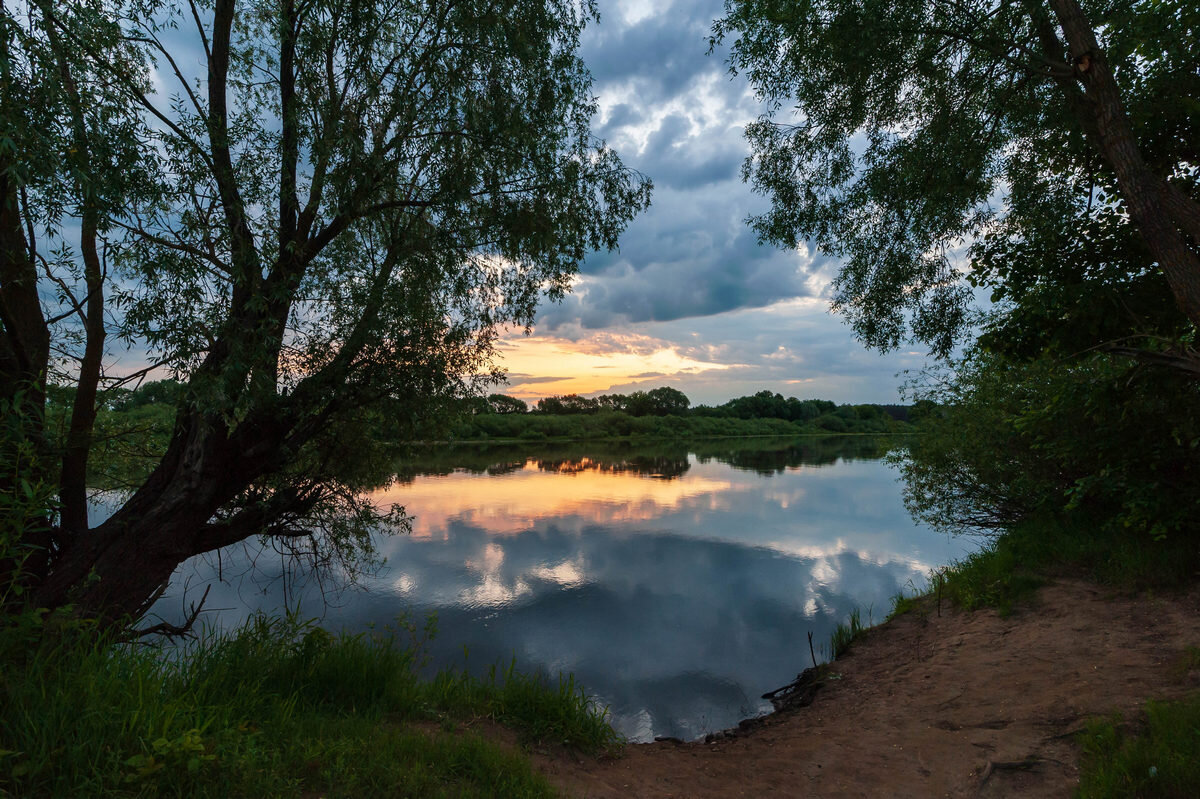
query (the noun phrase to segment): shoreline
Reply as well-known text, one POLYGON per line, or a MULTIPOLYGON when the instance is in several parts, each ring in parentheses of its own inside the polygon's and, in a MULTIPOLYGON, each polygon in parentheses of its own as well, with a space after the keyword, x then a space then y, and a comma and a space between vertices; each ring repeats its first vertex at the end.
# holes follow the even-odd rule
POLYGON ((899 796, 982 795, 1063 796, 1078 782, 1080 748, 1076 738, 1090 720, 1118 712, 1136 719, 1148 699, 1178 699, 1200 687, 1200 670, 1189 668, 1181 676, 1178 665, 1187 648, 1200 644, 1200 585, 1175 593, 1125 595, 1084 580, 1061 578, 1046 583, 1005 618, 992 609, 967 611, 951 607, 936 617, 932 597, 918 599, 913 610, 864 631, 847 653, 830 664, 829 676, 808 702, 738 724, 735 734, 709 740, 628 744, 614 759, 535 755, 535 763, 567 797, 788 795, 788 791, 827 796, 872 796, 882 791, 899 796))

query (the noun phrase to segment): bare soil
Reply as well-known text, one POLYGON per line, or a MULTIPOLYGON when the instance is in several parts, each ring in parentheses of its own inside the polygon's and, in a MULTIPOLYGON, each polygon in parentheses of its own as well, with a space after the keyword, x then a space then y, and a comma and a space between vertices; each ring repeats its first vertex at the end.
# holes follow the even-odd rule
POLYGON ((1200 588, 1182 594, 1122 595, 1083 581, 1065 579, 1050 583, 1006 619, 987 609, 969 613, 943 606, 940 617, 931 598, 916 610, 867 632, 832 668, 833 677, 820 688, 811 705, 775 713, 737 736, 712 742, 631 744, 615 757, 596 759, 553 753, 534 754, 537 766, 569 797, 692 797, 799 796, 810 797, 1069 796, 1077 782, 1080 751, 1075 735, 1089 718, 1119 712, 1136 721, 1147 699, 1179 698, 1200 686, 1200 673, 1186 670, 1185 648, 1200 646, 1200 588))

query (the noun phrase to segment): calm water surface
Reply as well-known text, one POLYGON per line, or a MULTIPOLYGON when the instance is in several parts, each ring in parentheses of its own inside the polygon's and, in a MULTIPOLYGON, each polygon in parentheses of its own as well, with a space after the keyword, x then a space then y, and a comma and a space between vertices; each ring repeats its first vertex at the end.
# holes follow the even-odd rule
MULTIPOLYGON (((380 503, 400 502, 414 518, 412 533, 378 541, 387 563, 358 590, 324 599, 316 581, 285 587, 277 560, 259 555, 257 571, 245 569, 245 554, 225 553, 207 607, 220 608, 218 624, 236 624, 253 610, 297 606, 331 629, 383 628, 401 613, 437 612, 439 633, 428 646, 432 666, 456 665, 477 671, 514 659, 522 671, 570 672, 611 711, 615 727, 635 741, 666 735, 691 739, 771 709, 760 695, 789 681, 810 663, 807 632, 821 645, 854 608, 879 622, 896 592, 922 587, 929 569, 965 554, 972 545, 914 525, 903 508, 896 472, 879 459, 883 446, 867 438, 831 440, 691 442, 642 448, 611 445, 442 450, 375 496, 380 503)), ((190 601, 216 576, 212 557, 185 564, 158 607, 164 616, 178 616, 185 583, 190 601)))

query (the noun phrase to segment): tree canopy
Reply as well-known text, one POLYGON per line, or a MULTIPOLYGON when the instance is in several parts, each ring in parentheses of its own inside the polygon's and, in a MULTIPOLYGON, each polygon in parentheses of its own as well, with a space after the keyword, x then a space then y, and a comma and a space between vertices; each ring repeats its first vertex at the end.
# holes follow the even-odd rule
POLYGON ((617 394, 607 394, 592 398, 574 394, 545 397, 536 404, 539 412, 556 415, 589 414, 603 410, 623 412, 636 417, 677 415, 686 413, 691 404, 686 395, 677 389, 665 386, 645 391, 635 391, 627 395, 617 394))
POLYGON ((769 112, 747 129, 753 153, 743 169, 747 179, 773 202, 753 223, 762 238, 791 248, 808 239, 843 263, 835 284, 835 304, 867 344, 890 349, 911 336, 945 356, 971 327, 971 286, 990 288, 1001 312, 991 319, 992 342, 1032 354, 1054 346, 1067 353, 1100 345, 1198 371, 1187 335, 1200 320, 1200 208, 1197 198, 1200 85, 1200 9, 1183 0, 1020 0, 812 0, 726 2, 726 16, 714 25, 713 42, 732 40, 730 68, 747 75, 769 112))
POLYGON ((0 14, 0 123, 0 399, 6 414, 9 446, 30 456, 4 463, 3 488, 41 486, 48 507, 21 520, 22 555, 0 552, 1 578, 18 583, 27 600, 51 608, 68 603, 110 619, 141 613, 182 559, 262 533, 330 555, 365 543, 374 510, 356 498, 368 447, 359 428, 381 411, 399 424, 417 425, 443 404, 490 382, 493 343, 501 325, 530 325, 539 297, 563 293, 587 251, 614 247, 626 223, 649 202, 650 184, 589 132, 594 107, 589 73, 577 54, 580 34, 595 8, 566 0, 427 0, 367 4, 352 0, 227 0, 187 4, 37 0, 0 14), (146 349, 149 365, 182 381, 168 451, 151 475, 106 521, 89 530, 86 503, 87 461, 99 398, 125 379, 105 372, 105 352, 114 340, 146 349), (76 387, 63 430, 45 429, 44 397, 49 383, 76 387))
POLYGON ((527 403, 520 399, 506 395, 493 393, 487 397, 488 411, 499 414, 525 413, 529 410, 527 403))

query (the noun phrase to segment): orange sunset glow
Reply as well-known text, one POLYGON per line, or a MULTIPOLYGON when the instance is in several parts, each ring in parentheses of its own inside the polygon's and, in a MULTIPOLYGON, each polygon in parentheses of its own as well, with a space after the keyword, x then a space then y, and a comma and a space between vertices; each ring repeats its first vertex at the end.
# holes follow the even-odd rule
POLYGON ((663 341, 647 336, 608 333, 577 341, 555 337, 531 337, 515 334, 504 339, 499 345, 499 362, 510 374, 510 382, 504 393, 529 401, 551 395, 582 394, 607 391, 613 386, 644 382, 649 387, 660 385, 674 377, 729 369, 736 365, 701 361, 680 354, 676 348, 663 341))
POLYGON ((734 483, 691 474, 678 479, 664 480, 628 473, 617 473, 592 469, 573 472, 566 480, 561 473, 545 471, 529 463, 522 470, 484 480, 468 473, 417 477, 412 483, 393 486, 371 496, 377 505, 401 504, 414 519, 412 536, 422 538, 444 535, 452 518, 486 527, 492 535, 511 535, 525 531, 539 519, 550 517, 586 516, 593 523, 648 521, 678 507, 683 501, 708 495, 718 504, 721 494, 739 488, 734 483))

